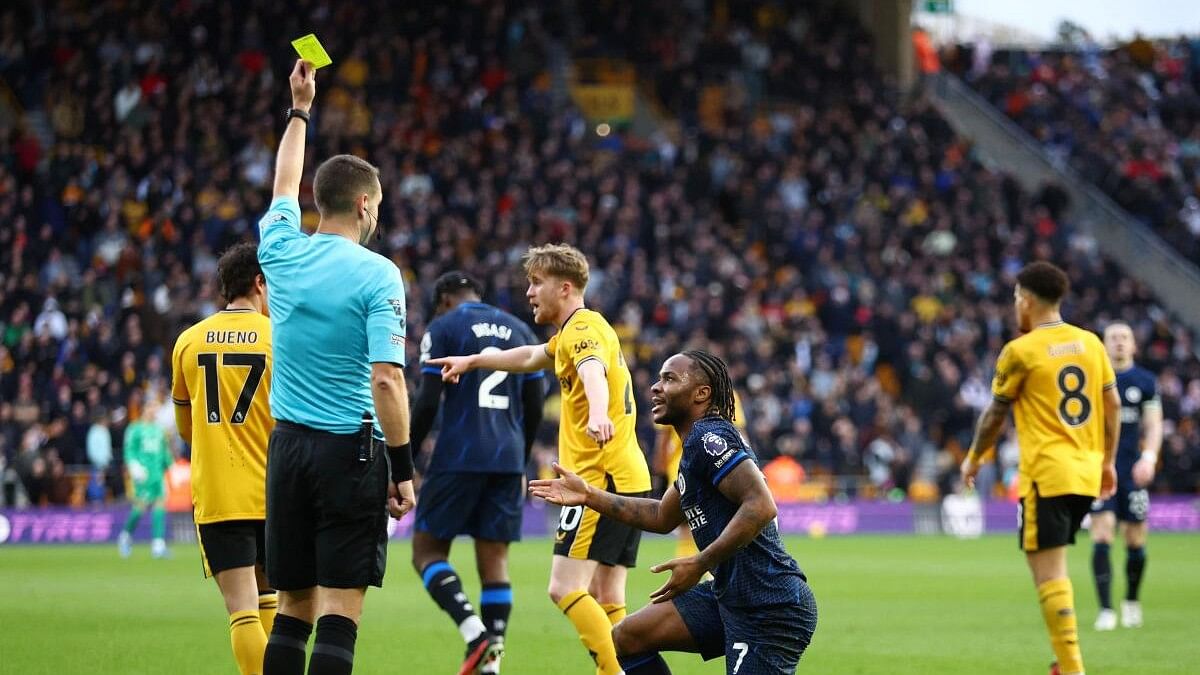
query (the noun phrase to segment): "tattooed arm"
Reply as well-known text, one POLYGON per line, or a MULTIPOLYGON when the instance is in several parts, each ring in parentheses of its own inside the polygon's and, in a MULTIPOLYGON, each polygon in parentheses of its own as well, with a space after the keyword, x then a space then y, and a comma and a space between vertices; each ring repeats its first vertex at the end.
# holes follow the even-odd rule
POLYGON ((968 453, 978 461, 984 453, 994 447, 1008 417, 1012 403, 998 399, 994 399, 984 411, 979 419, 973 440, 968 453))
POLYGON ((536 480, 531 482, 529 487, 532 494, 554 504, 566 506, 584 505, 605 516, 643 530, 660 533, 669 533, 681 524, 683 520, 679 494, 674 485, 670 486, 662 500, 631 497, 614 494, 591 486, 578 476, 555 463, 553 467, 561 478, 550 480, 536 480))
POLYGON ((961 467, 961 474, 968 487, 974 487, 974 479, 979 470, 983 454, 994 447, 1004 426, 1012 406, 1012 402, 999 398, 994 398, 979 419, 973 440, 961 467))

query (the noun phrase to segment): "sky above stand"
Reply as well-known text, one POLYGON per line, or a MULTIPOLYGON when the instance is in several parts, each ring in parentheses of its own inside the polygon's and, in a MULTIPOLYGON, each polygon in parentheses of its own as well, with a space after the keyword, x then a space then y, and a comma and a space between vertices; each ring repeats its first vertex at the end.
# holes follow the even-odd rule
POLYGON ((1054 38, 1060 20, 1068 19, 1088 30, 1093 36, 1102 41, 1112 38, 1127 39, 1139 31, 1151 37, 1187 35, 1200 37, 1200 0, 955 0, 954 7, 958 14, 1016 27, 1045 39, 1054 38))

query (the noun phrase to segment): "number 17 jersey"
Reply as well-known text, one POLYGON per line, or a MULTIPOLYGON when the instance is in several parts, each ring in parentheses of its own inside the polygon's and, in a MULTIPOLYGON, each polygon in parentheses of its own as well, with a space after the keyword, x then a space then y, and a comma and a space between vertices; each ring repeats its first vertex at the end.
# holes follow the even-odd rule
POLYGON ((176 341, 172 358, 173 383, 172 398, 177 407, 190 407, 192 456, 192 485, 195 523, 202 524, 234 520, 265 519, 265 488, 268 439, 274 424, 269 405, 272 346, 270 320, 254 310, 233 309, 219 312, 184 331, 176 341))
POLYGON ((1040 326, 1007 344, 998 358, 993 384, 993 395, 998 401, 1013 403, 1019 450, 1019 489, 1021 497, 1029 495, 1036 485, 1038 496, 1047 497, 1071 494, 1096 497, 1099 492, 1104 449, 1104 392, 1115 386, 1115 375, 1104 346, 1095 334, 1064 322, 1059 321, 1040 326))

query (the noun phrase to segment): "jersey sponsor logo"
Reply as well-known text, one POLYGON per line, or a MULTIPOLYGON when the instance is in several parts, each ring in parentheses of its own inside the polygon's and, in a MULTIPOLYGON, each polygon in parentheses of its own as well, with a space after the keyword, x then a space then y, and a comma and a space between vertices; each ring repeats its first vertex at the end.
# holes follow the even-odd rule
POLYGON ((230 330, 224 331, 210 330, 206 332, 206 342, 210 344, 255 344, 258 340, 258 333, 255 331, 240 331, 230 330))
POLYGON ((719 435, 712 432, 708 432, 702 438, 702 444, 706 452, 713 457, 717 457, 726 453, 729 449, 727 441, 719 435))
POLYGON ((392 308, 397 317, 402 318, 405 316, 405 302, 403 298, 398 299, 390 298, 386 300, 392 308))
POLYGON ((402 346, 405 342, 405 338, 403 335, 392 333, 390 337, 390 342, 392 346, 402 346))
POLYGON ((685 517, 688 522, 689 528, 694 531, 708 524, 706 516, 700 506, 696 505, 691 507, 684 507, 684 513, 685 517))
POLYGON ((571 377, 560 377, 559 382, 561 390, 565 393, 569 392, 571 389, 573 381, 571 377))
POLYGON ((286 220, 287 216, 282 213, 275 213, 265 218, 265 224, 270 224, 281 221, 286 220))
POLYGON ((575 329, 582 331, 587 329, 588 328, 587 324, 581 323, 575 325, 575 329))
POLYGON ((505 340, 510 340, 513 332, 512 328, 494 323, 485 323, 472 324, 471 329, 476 338, 494 337, 505 340))
POLYGON ((589 350, 599 349, 599 345, 598 341, 589 338, 576 343, 573 348, 575 354, 579 354, 589 350))
POLYGON ((1140 402, 1142 398, 1142 393, 1140 389, 1136 387, 1130 387, 1125 390, 1125 398, 1129 403, 1136 404, 1140 402))
MULTIPOLYGON (((1139 408, 1126 406, 1121 408, 1120 418, 1122 424, 1135 424, 1140 422, 1141 413, 1139 408)), ((1123 436, 1121 440, 1125 440, 1123 436)))
POLYGON ((686 481, 683 472, 680 472, 678 476, 676 481, 676 485, 677 489, 682 497, 686 492, 686 481))

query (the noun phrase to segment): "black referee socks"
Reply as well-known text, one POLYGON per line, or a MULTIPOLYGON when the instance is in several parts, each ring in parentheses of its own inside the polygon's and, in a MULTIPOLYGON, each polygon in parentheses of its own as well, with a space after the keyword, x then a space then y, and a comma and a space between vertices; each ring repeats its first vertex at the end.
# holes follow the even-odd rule
POLYGON ((309 664, 308 675, 350 675, 353 669, 354 652, 357 634, 357 624, 345 616, 329 614, 319 618, 316 625, 316 638, 309 664))
POLYGON ((303 675, 307 643, 313 628, 312 624, 284 614, 277 614, 264 656, 263 671, 264 675, 303 675))

